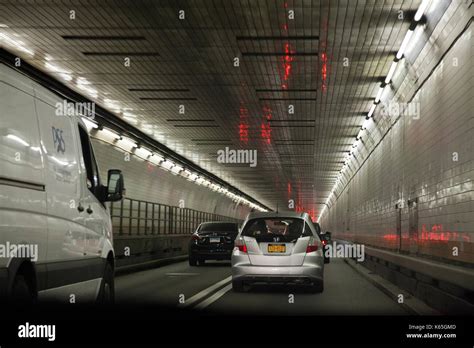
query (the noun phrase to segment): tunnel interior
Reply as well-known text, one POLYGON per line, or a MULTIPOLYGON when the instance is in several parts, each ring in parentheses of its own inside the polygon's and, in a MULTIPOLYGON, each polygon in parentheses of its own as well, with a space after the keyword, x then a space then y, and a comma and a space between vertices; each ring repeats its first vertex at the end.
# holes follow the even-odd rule
MULTIPOLYGON (((30 290, 68 301, 70 294, 55 294, 66 280, 71 283, 100 278, 100 290, 108 275, 88 257, 94 253, 115 272, 116 302, 165 304, 174 308, 210 309, 217 313, 236 312, 244 302, 252 313, 345 315, 474 314, 474 163, 472 1, 402 0, 370 1, 331 0, 185 1, 47 1, 9 2, 0 3, 0 117, 0 244, 29 242, 39 245, 38 274, 30 290), (298 292, 303 300, 288 308, 289 283, 317 285, 325 279, 319 295, 298 292), (110 168, 119 170, 124 179, 120 199, 112 199, 110 168), (226 235, 203 236, 209 222, 230 224, 226 235), (256 285, 251 295, 238 293, 258 279, 277 284, 276 290, 256 285), (66 118, 86 127, 86 134, 68 136, 66 118), (194 249, 216 242, 221 247, 193 258, 194 249), (251 236, 241 233, 257 220, 268 221, 251 236), (66 260, 80 262, 71 270, 47 265, 66 260), (322 273, 297 273, 296 267, 308 264, 322 273), (81 158, 90 139, 90 166, 81 158), (69 162, 68 151, 76 146, 80 155, 69 162), (267 270, 281 266, 290 267, 282 274, 267 270), (80 185, 83 165, 88 182, 80 185), (396 303, 401 294, 411 301, 396 303), (54 219, 69 220, 66 228, 54 219), (76 171, 65 172, 67 166, 78 166, 76 171), (323 254, 332 249, 331 260, 323 254), (232 234, 232 244, 225 239, 232 234)), ((15 284, 12 273, 26 278, 36 262, 0 262, 0 286, 4 268, 8 286, 15 284)))

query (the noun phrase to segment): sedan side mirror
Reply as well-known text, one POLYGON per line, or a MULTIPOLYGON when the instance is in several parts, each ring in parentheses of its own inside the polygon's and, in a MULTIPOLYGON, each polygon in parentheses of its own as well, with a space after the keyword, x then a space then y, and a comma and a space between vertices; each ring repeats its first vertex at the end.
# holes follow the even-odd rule
POLYGON ((321 239, 327 241, 329 243, 331 240, 331 232, 327 232, 325 233, 320 233, 321 239))
POLYGON ((324 235, 324 237, 328 242, 331 241, 331 232, 327 231, 324 235))
POLYGON ((326 243, 322 243, 325 245, 324 252, 324 262, 325 264, 330 263, 330 257, 328 256, 326 256, 326 246, 331 243, 331 232, 327 232, 325 233, 321 233, 321 240, 325 242, 326 243))
POLYGON ((122 199, 125 191, 124 186, 124 181, 123 176, 121 170, 115 169, 110 169, 108 172, 108 184, 106 194, 105 201, 118 201, 122 199))

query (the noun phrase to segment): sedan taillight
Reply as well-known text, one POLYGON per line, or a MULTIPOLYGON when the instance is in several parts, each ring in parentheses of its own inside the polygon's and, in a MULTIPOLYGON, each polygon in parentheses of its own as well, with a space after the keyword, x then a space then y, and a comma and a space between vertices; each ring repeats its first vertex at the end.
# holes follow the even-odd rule
POLYGON ((247 248, 245 244, 243 245, 239 245, 237 246, 239 251, 246 253, 247 253, 247 248))
POLYGON ((309 253, 314 252, 318 250, 318 246, 315 242, 314 244, 309 244, 306 249, 306 253, 309 253))
POLYGON ((237 248, 240 251, 244 253, 247 253, 247 248, 244 241, 242 240, 236 240, 234 245, 236 249, 237 248))

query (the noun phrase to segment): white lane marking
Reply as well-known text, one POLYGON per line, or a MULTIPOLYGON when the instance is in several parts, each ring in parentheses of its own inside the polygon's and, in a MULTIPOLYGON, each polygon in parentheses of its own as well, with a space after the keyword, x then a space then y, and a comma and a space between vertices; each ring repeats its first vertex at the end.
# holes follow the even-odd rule
POLYGON ((228 285, 221 289, 211 296, 194 307, 195 308, 200 310, 203 309, 216 301, 226 293, 230 290, 232 289, 232 284, 228 284, 228 285))
POLYGON ((189 306, 205 297, 210 294, 210 293, 223 286, 232 280, 232 276, 228 276, 230 277, 224 279, 209 287, 205 289, 188 299, 184 304, 180 304, 179 306, 185 307, 189 306))
POLYGON ((200 273, 166 273, 167 276, 193 276, 200 275, 200 273))

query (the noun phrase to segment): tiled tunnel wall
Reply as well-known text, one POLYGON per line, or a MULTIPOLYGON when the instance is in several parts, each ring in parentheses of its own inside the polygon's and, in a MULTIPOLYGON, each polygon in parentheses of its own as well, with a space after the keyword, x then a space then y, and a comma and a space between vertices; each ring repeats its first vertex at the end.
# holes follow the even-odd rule
POLYGON ((451 262, 474 264, 474 193, 473 189, 474 173, 474 129, 472 89, 473 76, 472 19, 463 2, 453 2, 432 31, 421 51, 414 57, 407 55, 403 62, 402 70, 395 75, 394 86, 398 88, 385 95, 386 100, 399 103, 406 102, 413 112, 399 116, 388 105, 378 107, 368 136, 362 139, 364 144, 355 154, 356 165, 350 166, 320 222, 324 230, 332 231, 335 237, 411 254, 424 255, 451 262))

